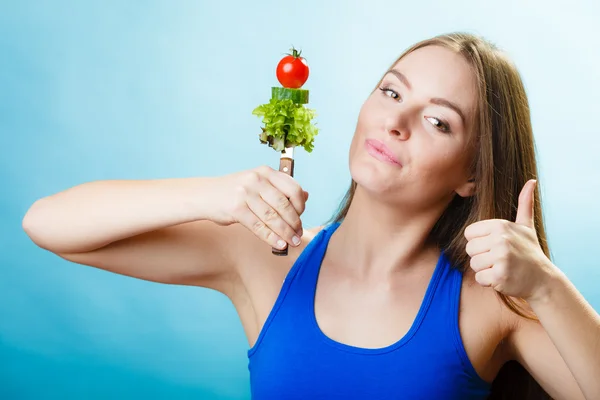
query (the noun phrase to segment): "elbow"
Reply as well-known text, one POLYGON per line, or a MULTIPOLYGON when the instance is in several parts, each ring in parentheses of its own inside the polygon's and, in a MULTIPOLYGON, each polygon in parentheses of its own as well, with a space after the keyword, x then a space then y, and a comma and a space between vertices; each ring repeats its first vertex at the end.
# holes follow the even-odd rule
POLYGON ((27 211, 24 216, 22 220, 22 228, 31 239, 33 233, 35 229, 35 210, 39 200, 35 201, 27 211))
POLYGON ((22 220, 22 228, 31 240, 37 245, 42 248, 47 249, 44 245, 43 234, 43 222, 42 213, 40 209, 43 205, 43 199, 39 199, 32 204, 25 214, 22 220))

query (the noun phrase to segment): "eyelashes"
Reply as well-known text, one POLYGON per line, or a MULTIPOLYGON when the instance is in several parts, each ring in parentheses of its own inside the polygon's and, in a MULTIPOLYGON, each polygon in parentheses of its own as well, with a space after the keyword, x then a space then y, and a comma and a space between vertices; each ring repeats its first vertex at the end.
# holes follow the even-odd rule
POLYGON ((437 118, 433 117, 423 117, 430 122, 433 120, 433 121, 437 121, 437 125, 436 123, 432 123, 436 128, 444 133, 450 133, 450 129, 449 125, 445 122, 437 118))
MULTIPOLYGON (((452 133, 448 122, 442 119, 434 117, 429 117, 425 116, 424 118, 432 124, 435 128, 444 133, 452 133)), ((394 100, 401 100, 400 95, 394 90, 389 87, 382 86, 378 88, 384 95, 394 100)))
POLYGON ((379 89, 387 96, 392 98, 395 99, 399 99, 400 97, 398 93, 392 89, 388 87, 380 87, 379 89), (388 93, 391 93, 392 95, 391 97, 388 93), (394 96, 396 97, 393 97, 394 96))

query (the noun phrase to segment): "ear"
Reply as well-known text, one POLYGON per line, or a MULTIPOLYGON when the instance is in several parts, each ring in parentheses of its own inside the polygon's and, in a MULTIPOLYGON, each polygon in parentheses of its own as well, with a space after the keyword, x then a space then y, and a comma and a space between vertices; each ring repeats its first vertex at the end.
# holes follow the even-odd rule
POLYGON ((464 197, 470 197, 474 195, 475 193, 476 186, 475 179, 471 178, 456 189, 455 191, 459 196, 464 197))

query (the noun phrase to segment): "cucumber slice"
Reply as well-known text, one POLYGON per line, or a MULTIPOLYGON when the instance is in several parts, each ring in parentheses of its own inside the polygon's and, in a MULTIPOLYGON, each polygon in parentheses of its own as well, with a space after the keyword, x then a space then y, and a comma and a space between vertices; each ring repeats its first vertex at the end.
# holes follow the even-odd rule
POLYGON ((279 87, 272 87, 272 99, 281 100, 287 99, 291 99, 294 103, 299 104, 307 104, 309 101, 309 91, 304 89, 295 89, 279 87))

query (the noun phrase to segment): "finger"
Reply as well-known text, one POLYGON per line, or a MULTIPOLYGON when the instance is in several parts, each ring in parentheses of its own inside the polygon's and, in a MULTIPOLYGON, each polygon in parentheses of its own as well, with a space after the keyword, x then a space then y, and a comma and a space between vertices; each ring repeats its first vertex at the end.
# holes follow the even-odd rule
POLYGON ((259 189, 259 194, 266 204, 276 211, 279 215, 295 233, 301 236, 302 234, 302 224, 298 213, 289 199, 280 191, 273 186, 265 182, 265 185, 261 185, 259 189))
POLYGON ((497 230, 499 224, 506 222, 506 221, 499 219, 489 219, 487 220, 479 221, 472 224, 468 226, 465 230, 464 234, 465 238, 469 241, 478 237, 486 236, 493 232, 497 230))
POLYGON ((491 245, 490 241, 491 235, 486 235, 488 236, 479 237, 469 240, 466 246, 466 251, 469 256, 473 257, 479 254, 487 252, 491 250, 491 245))
POLYGON ((486 287, 491 287, 493 286, 495 281, 494 270, 491 268, 487 268, 476 273, 475 275, 475 279, 481 286, 486 287))
POLYGON ((295 209, 297 214, 300 215, 304 212, 308 193, 304 191, 294 178, 282 172, 273 170, 266 175, 268 179, 274 187, 283 193, 289 200, 295 209))
POLYGON ((519 196, 517 214, 515 221, 518 224, 527 226, 534 229, 534 199, 535 189, 537 184, 537 180, 529 180, 524 186, 519 196))
POLYGON ((283 249, 287 246, 287 243, 267 226, 257 215, 248 208, 245 212, 239 213, 238 222, 247 228, 259 238, 267 243, 272 247, 283 249))
MULTIPOLYGON (((246 201, 249 209, 271 230, 280 238, 290 244, 295 246, 299 244, 299 235, 296 232, 282 217, 278 212, 259 195, 249 195, 246 201), (293 240, 296 236, 298 240, 293 240)), ((289 208, 293 209, 290 204, 289 208)))
POLYGON ((470 263, 470 267, 476 272, 482 271, 486 269, 490 269, 494 264, 494 258, 490 251, 485 253, 479 254, 471 258, 470 263))

